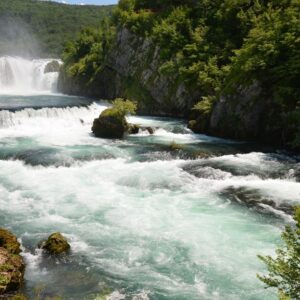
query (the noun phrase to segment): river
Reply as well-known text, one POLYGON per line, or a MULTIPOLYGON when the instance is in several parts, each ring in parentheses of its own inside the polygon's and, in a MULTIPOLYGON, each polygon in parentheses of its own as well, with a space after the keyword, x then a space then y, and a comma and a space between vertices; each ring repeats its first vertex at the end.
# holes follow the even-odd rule
MULTIPOLYGON (((55 94, 57 74, 48 75, 42 81, 33 81, 35 72, 31 71, 30 80, 24 89, 21 75, 8 85, 7 76, 0 85, 0 225, 11 230, 20 238, 27 267, 25 276, 26 282, 23 290, 33 299, 35 288, 40 288, 44 297, 58 295, 66 299, 106 299, 143 299, 182 300, 205 299, 276 299, 276 291, 265 290, 255 274, 266 271, 265 266, 257 259, 257 254, 273 254, 280 243, 280 234, 286 223, 291 223, 291 207, 299 202, 300 188, 299 180, 300 170, 299 158, 269 147, 193 134, 183 120, 135 116, 128 117, 129 122, 155 127, 155 133, 142 132, 137 135, 130 135, 122 140, 108 140, 95 138, 91 132, 92 122, 109 103, 91 99, 55 94), (46 257, 37 246, 38 242, 56 231, 60 231, 69 239, 72 249, 70 255, 63 258, 46 257), (181 146, 176 149, 170 146, 175 143, 181 146)), ((47 61, 34 61, 35 67, 27 66, 25 72, 44 66, 47 61)), ((11 69, 16 72, 16 63, 6 58, 11 69)), ((2 63, 2 79, 4 72, 4 63, 2 63)))

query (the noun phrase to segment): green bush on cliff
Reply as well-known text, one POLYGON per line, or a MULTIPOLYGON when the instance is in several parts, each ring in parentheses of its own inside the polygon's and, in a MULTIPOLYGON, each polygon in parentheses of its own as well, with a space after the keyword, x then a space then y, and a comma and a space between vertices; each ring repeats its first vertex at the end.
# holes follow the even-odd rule
POLYGON ((242 84, 250 84, 254 81, 258 81, 263 85, 270 89, 277 102, 283 106, 286 110, 293 110, 300 99, 300 88, 299 84, 300 72, 300 28, 299 24, 300 14, 300 0, 288 1, 284 0, 277 4, 270 4, 257 16, 253 17, 252 22, 253 25, 241 48, 236 50, 235 54, 232 58, 232 66, 228 78, 228 82, 235 87, 242 84))
POLYGON ((300 299, 300 208, 298 207, 295 211, 294 217, 296 224, 295 229, 290 226, 286 226, 285 230, 282 234, 282 238, 284 245, 280 248, 276 250, 277 257, 273 258, 269 256, 258 256, 267 266, 269 274, 265 276, 258 274, 258 278, 268 286, 266 287, 272 287, 277 288, 281 299, 300 299))
POLYGON ((120 115, 124 116, 128 114, 135 114, 137 109, 137 105, 136 103, 129 100, 128 99, 116 98, 112 103, 113 106, 111 107, 115 110, 118 111, 120 115))
POLYGON ((115 28, 108 19, 102 21, 100 28, 87 28, 82 30, 75 41, 69 41, 63 53, 64 66, 63 67, 65 72, 69 77, 78 79, 82 82, 88 83, 92 82, 97 74, 101 70, 107 54, 111 48, 115 34, 115 28))
POLYGON ((171 74, 175 82, 184 82, 188 89, 195 90, 206 100, 201 105, 211 108, 205 112, 211 111, 215 100, 222 95, 227 96, 242 90, 254 83, 258 83, 266 95, 261 96, 261 101, 275 99, 277 119, 273 121, 280 126, 285 126, 285 120, 289 119, 286 142, 297 144, 300 136, 295 130, 299 127, 299 115, 293 114, 300 97, 299 79, 300 75, 300 28, 299 24, 300 14, 300 0, 267 1, 263 0, 233 0, 199 1, 157 0, 153 1, 137 0, 121 0, 112 18, 113 25, 109 23, 94 31, 83 32, 81 36, 66 49, 65 54, 66 68, 70 76, 81 78, 88 83, 94 79, 105 63, 107 53, 114 42, 115 29, 126 28, 140 36, 149 38, 160 48, 161 62, 160 72, 166 75, 171 74))

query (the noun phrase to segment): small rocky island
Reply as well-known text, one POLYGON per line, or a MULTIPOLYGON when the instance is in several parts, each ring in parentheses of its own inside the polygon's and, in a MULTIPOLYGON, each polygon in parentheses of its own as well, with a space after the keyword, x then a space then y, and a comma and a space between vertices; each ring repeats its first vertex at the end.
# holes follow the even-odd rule
POLYGON ((125 134, 138 134, 140 130, 148 131, 149 134, 153 134, 155 130, 151 127, 143 127, 137 124, 129 124, 126 119, 127 114, 136 114, 136 104, 130 100, 126 99, 116 98, 112 103, 112 107, 106 109, 102 112, 98 118, 94 119, 92 130, 95 136, 101 138, 118 139, 123 138, 125 134))
POLYGON ((50 235, 47 240, 43 241, 39 244, 39 248, 41 248, 51 255, 57 255, 65 253, 67 253, 70 249, 71 248, 67 240, 61 233, 57 232, 50 235))

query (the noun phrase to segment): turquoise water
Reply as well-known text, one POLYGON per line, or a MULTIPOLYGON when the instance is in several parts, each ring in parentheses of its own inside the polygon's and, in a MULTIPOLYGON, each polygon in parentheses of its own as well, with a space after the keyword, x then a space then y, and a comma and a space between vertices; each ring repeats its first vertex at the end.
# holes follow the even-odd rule
POLYGON ((97 139, 91 133, 91 123, 108 104, 81 98, 60 96, 36 96, 24 96, 19 102, 13 96, 0 99, 1 106, 7 105, 0 113, 0 225, 9 228, 19 236, 24 249, 24 255, 27 265, 25 291, 32 299, 35 287, 42 287, 44 297, 59 295, 66 299, 100 299, 100 295, 107 295, 107 299, 176 299, 180 300, 207 299, 276 299, 276 293, 271 290, 266 290, 256 277, 257 273, 266 271, 264 267, 257 258, 257 254, 273 254, 276 247, 280 242, 280 233, 284 225, 291 220, 288 208, 299 202, 300 188, 299 179, 299 159, 264 147, 193 134, 188 130, 182 120, 144 117, 129 117, 130 122, 156 127, 155 135, 150 135, 146 132, 120 140, 97 139), (55 231, 60 231, 70 240, 72 251, 68 257, 56 259, 44 255, 37 248, 37 243, 55 231), (181 150, 172 151, 169 145, 173 142, 183 145, 181 150), (249 200, 260 199, 261 203, 254 204, 249 200))

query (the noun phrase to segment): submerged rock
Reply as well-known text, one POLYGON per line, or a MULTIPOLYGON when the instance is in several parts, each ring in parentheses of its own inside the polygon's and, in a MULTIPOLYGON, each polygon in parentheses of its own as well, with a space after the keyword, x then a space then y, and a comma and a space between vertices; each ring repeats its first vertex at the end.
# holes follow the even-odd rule
POLYGON ((46 241, 43 241, 39 246, 46 251, 51 254, 60 254, 68 252, 70 250, 70 246, 67 240, 61 233, 57 232, 52 234, 51 234, 46 241))
POLYGON ((174 140, 170 145, 169 147, 171 151, 178 151, 183 149, 183 145, 179 144, 177 144, 174 140))
POLYGON ((24 262, 22 258, 19 254, 21 252, 20 245, 15 236, 10 232, 4 229, 0 229, 0 295, 16 291, 21 287, 23 281, 25 266, 24 262))
POLYGON ((93 123, 92 130, 96 137, 105 138, 122 138, 129 128, 129 126, 124 115, 120 113, 117 109, 111 108, 109 108, 105 110, 100 114, 99 118, 95 119, 93 123))
POLYGON ((155 130, 154 128, 150 127, 145 127, 145 130, 147 130, 149 134, 152 134, 150 135, 154 134, 155 130))
POLYGON ((136 124, 130 124, 128 130, 128 134, 138 134, 140 129, 140 126, 136 124))
POLYGON ((59 72, 60 68, 60 65, 58 61, 54 60, 50 62, 45 66, 44 73, 59 72))
POLYGON ((254 209, 260 212, 269 214, 273 214, 277 215, 281 212, 289 215, 293 215, 294 211, 293 206, 289 203, 280 202, 275 199, 271 199, 262 195, 258 190, 253 189, 245 187, 235 187, 231 186, 221 191, 220 195, 228 199, 241 205, 245 205, 249 208, 254 209))
POLYGON ((153 135, 155 132, 155 128, 147 126, 140 126, 140 130, 145 131, 146 131, 151 135, 153 135))

